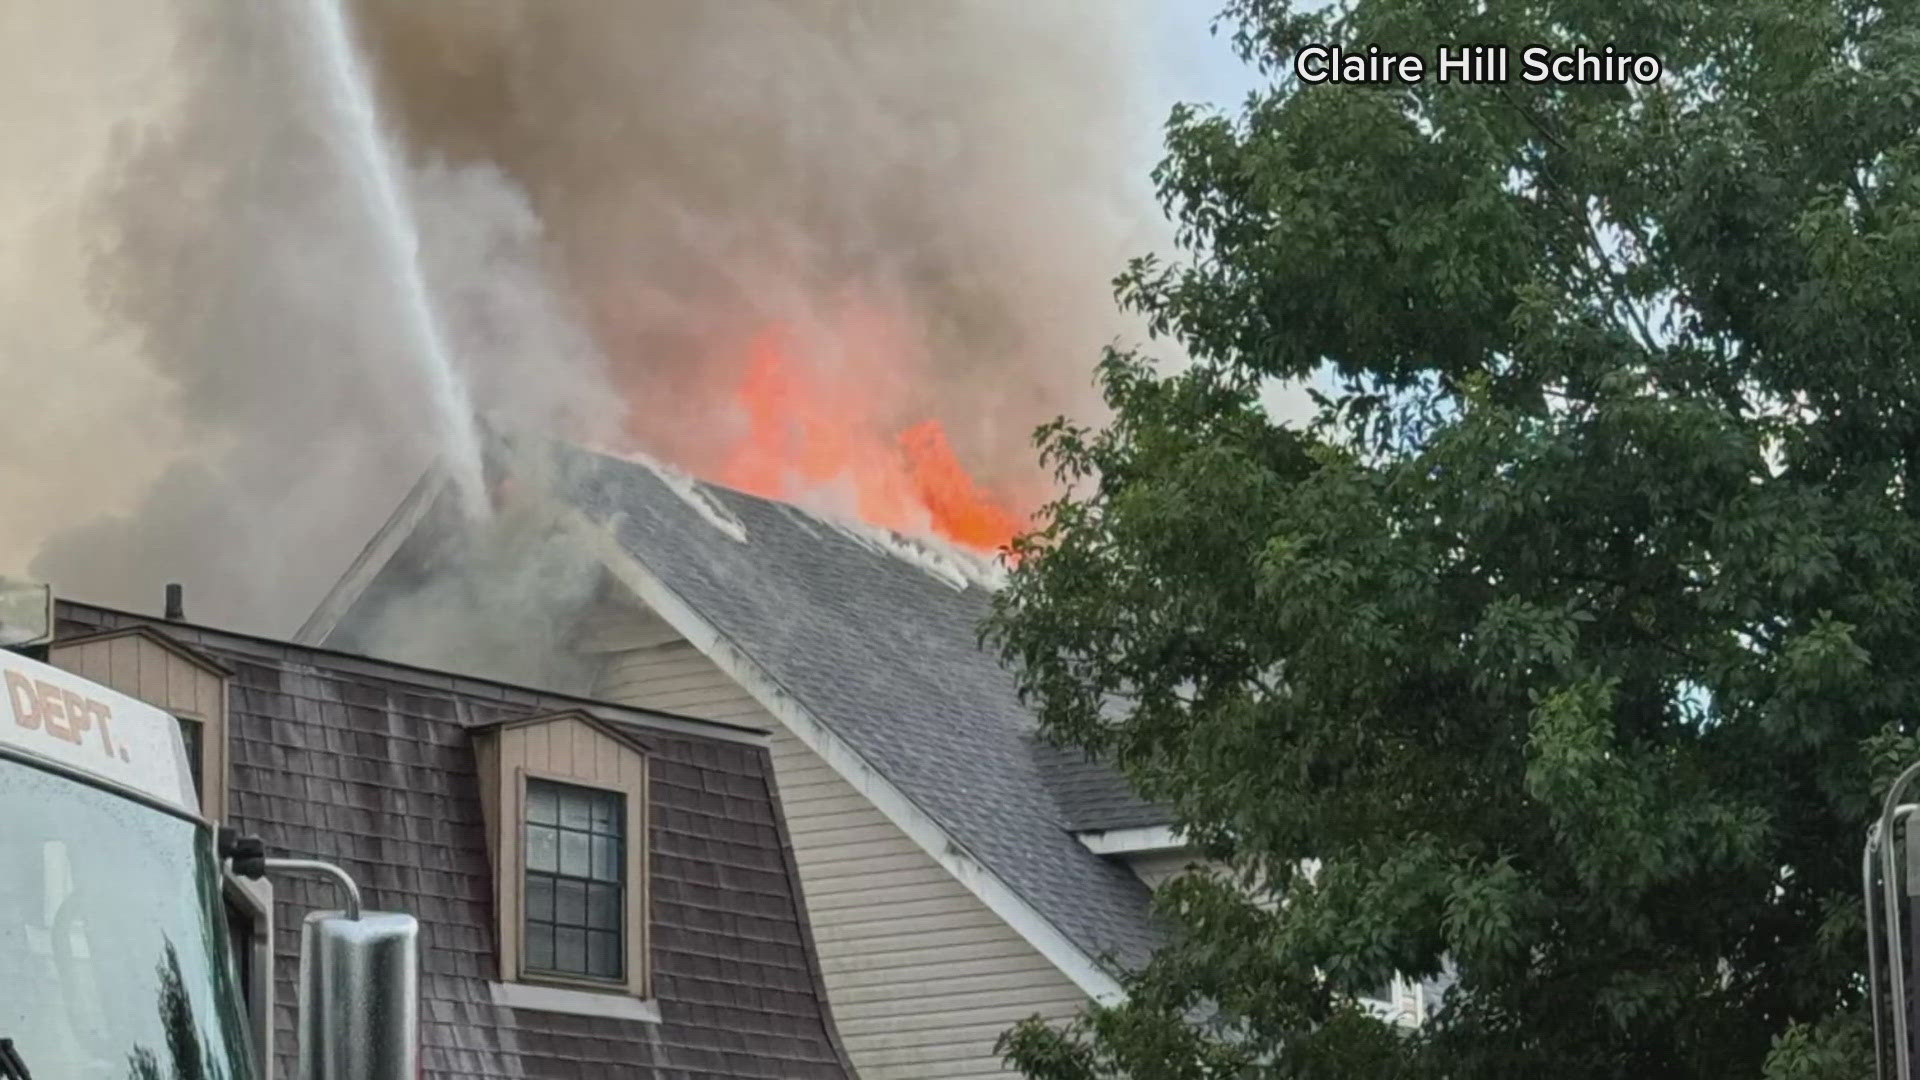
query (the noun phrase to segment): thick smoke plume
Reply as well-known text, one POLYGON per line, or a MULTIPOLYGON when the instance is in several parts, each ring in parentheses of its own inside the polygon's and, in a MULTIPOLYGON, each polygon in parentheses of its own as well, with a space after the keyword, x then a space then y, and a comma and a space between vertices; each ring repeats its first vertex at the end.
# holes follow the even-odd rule
MULTIPOLYGON (((1151 243, 1139 160, 1154 121, 1125 95, 1142 50, 1116 4, 1081 2, 837 0, 447 0, 365 0, 350 7, 407 170, 427 270, 475 408, 495 422, 648 451, 699 472, 724 453, 746 344, 773 323, 790 328, 822 363, 866 347, 840 313, 879 309, 911 339, 890 345, 901 421, 941 418, 962 458, 991 486, 1031 474, 1030 426, 1055 412, 1088 407, 1089 361, 1121 329, 1105 284, 1124 258, 1151 243)), ((291 632, 436 452, 421 370, 393 332, 396 313, 322 97, 287 4, 48 4, 0 36, 7 77, 52 81, 91 123, 44 135, 74 164, 60 184, 0 177, 0 224, 26 241, 0 284, 20 284, 0 316, 0 399, 35 402, 0 432, 10 496, 33 498, 38 511, 0 524, 0 573, 24 563, 66 595, 150 608, 166 580, 187 582, 191 617, 273 633, 291 632), (36 200, 45 212, 2 215, 36 200)), ((45 107, 45 91, 0 109, 45 107)))

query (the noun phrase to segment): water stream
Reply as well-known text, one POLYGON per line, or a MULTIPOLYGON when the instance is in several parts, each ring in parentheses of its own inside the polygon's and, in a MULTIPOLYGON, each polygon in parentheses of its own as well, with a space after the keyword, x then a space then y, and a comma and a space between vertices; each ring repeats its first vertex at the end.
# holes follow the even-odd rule
POLYGON ((344 0, 290 0, 306 23, 302 37, 311 50, 328 109, 340 138, 339 152, 367 211, 380 258, 393 284, 405 360, 420 368, 442 446, 442 461, 467 512, 477 515, 484 510, 480 439, 472 403, 448 348, 445 332, 420 265, 420 243, 416 220, 401 181, 397 156, 380 122, 369 76, 352 36, 344 0))

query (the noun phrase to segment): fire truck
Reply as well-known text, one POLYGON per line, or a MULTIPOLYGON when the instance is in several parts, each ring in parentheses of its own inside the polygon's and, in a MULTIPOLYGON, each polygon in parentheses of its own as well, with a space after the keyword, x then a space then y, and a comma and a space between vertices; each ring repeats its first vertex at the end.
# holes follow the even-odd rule
POLYGON ((44 626, 0 645, 0 950, 0 1080, 270 1080, 273 1068, 272 934, 251 949, 236 942, 229 923, 236 896, 271 915, 271 880, 286 873, 332 878, 344 902, 338 910, 311 912, 301 925, 297 1012, 298 1080, 417 1080, 417 922, 409 915, 362 910, 353 879, 330 863, 266 857, 259 842, 215 827, 201 815, 180 726, 171 714, 3 646, 45 637, 51 628, 51 598, 46 597, 44 626))

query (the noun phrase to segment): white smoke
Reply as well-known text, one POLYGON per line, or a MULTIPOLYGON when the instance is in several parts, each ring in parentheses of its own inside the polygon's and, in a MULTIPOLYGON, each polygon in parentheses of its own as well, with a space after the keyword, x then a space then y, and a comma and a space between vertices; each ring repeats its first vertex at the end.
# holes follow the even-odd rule
MULTIPOLYGON (((600 0, 475 0, 461 5, 369 0, 352 7, 391 126, 403 141, 425 272, 473 403, 489 419, 602 444, 627 443, 698 468, 742 342, 770 316, 804 320, 849 296, 886 302, 916 327, 920 397, 988 481, 1031 468, 1030 425, 1087 399, 1091 358, 1120 329, 1106 281, 1158 235, 1137 152, 1157 120, 1129 95, 1142 50, 1127 3, 856 0, 604 2, 600 0)), ((10 149, 0 168, 0 490, 0 572, 27 570, 67 595, 150 609, 166 580, 185 582, 191 618, 279 634, 298 624, 438 450, 426 389, 395 333, 394 287, 292 31, 288 4, 327 0, 76 0, 0 9, 0 76, 10 149)))

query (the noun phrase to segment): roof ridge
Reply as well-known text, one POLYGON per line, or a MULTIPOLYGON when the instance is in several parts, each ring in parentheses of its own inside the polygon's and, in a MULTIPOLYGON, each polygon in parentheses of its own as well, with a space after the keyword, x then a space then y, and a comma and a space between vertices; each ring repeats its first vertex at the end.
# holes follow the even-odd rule
POLYGON ((654 473, 667 488, 695 509, 706 522, 737 542, 746 543, 749 537, 744 525, 735 515, 706 490, 711 485, 683 470, 638 450, 620 455, 603 455, 637 464, 654 473))
POLYGON ((641 465, 659 476, 669 489, 693 506, 702 516, 740 542, 750 542, 743 522, 723 501, 728 498, 750 500, 797 514, 848 537, 871 551, 903 561, 961 592, 973 585, 996 592, 1005 585, 1005 573, 995 559, 985 558, 959 544, 937 536, 895 529, 798 501, 773 498, 705 479, 639 451, 614 451, 555 440, 557 445, 613 462, 641 465))

